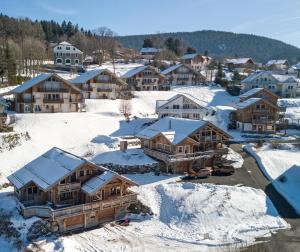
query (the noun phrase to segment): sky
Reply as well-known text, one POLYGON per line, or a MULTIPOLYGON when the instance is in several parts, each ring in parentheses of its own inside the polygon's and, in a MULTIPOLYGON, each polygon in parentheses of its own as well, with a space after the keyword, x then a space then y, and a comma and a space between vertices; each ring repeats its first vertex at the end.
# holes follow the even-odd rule
POLYGON ((92 30, 98 27, 107 26, 119 35, 130 35, 169 32, 207 30, 230 31, 238 33, 244 33, 260 35, 281 40, 287 43, 300 47, 300 0, 204 0, 0 0, 0 12, 7 15, 15 17, 28 17, 34 20, 36 19, 53 20, 60 22, 67 20, 79 25, 81 27, 92 30))

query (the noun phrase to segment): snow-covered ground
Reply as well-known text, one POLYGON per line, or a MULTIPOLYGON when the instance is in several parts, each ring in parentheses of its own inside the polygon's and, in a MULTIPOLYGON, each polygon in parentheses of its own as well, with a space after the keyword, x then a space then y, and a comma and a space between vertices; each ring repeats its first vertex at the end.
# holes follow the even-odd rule
POLYGON ((150 206, 154 214, 153 216, 132 216, 133 220, 128 227, 106 225, 102 228, 52 240, 44 240, 40 242, 41 247, 47 251, 63 251, 67 252, 86 251, 217 251, 223 246, 231 244, 252 243, 257 236, 267 236, 275 230, 288 227, 287 223, 280 218, 272 203, 261 190, 245 187, 218 186, 210 184, 176 183, 177 177, 147 175, 127 175, 132 179, 140 183, 141 187, 133 189, 139 192, 139 198, 145 205, 150 206))
POLYGON ((298 193, 300 189, 300 151, 299 147, 292 146, 291 144, 281 144, 275 150, 271 145, 267 144, 260 148, 256 148, 250 145, 247 145, 246 148, 256 159, 260 167, 267 177, 271 180, 273 184, 276 188, 279 193, 283 195, 290 204, 294 207, 296 211, 300 214, 300 194, 298 193))

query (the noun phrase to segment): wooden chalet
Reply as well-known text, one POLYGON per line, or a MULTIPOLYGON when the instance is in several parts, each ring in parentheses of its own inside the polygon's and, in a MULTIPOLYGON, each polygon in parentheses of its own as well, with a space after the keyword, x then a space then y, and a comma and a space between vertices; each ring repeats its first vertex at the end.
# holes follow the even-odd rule
POLYGON ((231 136, 213 124, 203 120, 194 120, 169 117, 165 117, 138 133, 137 136, 141 141, 141 146, 146 154, 165 163, 167 172, 182 173, 187 172, 192 168, 203 168, 206 166, 212 166, 216 160, 220 159, 222 155, 227 153, 227 148, 225 148, 224 144, 231 136))
POLYGON ((237 58, 235 59, 226 59, 225 62, 225 66, 230 70, 236 70, 240 72, 246 72, 249 70, 250 70, 249 72, 256 67, 256 65, 254 61, 250 58, 237 58))
POLYGON ((124 98, 128 97, 128 86, 126 82, 107 69, 95 69, 97 70, 92 70, 84 73, 79 76, 70 82, 82 90, 84 98, 89 99, 117 99, 124 98))
POLYGON ((142 91, 149 91, 162 90, 164 86, 163 85, 165 81, 165 76, 156 68, 152 66, 148 65, 144 66, 143 66, 135 68, 129 71, 122 76, 122 77, 126 82, 133 90, 142 91))
POLYGON ((206 82, 206 78, 200 73, 195 70, 190 66, 185 64, 178 64, 170 67, 161 72, 165 77, 166 75, 166 82, 170 85, 200 85, 206 82))
POLYGON ((83 106, 83 101, 81 95, 81 90, 76 87, 68 81, 53 73, 45 73, 25 82, 10 92, 10 93, 14 95, 15 101, 15 108, 16 112, 23 113, 61 112, 76 112, 80 111, 83 106))
POLYGON ((137 201, 137 194, 129 190, 128 187, 138 185, 125 177, 103 167, 95 164, 58 148, 52 148, 8 177, 8 179, 14 187, 14 193, 18 201, 20 210, 24 217, 38 216, 46 219, 51 223, 52 229, 61 232, 77 229, 89 228, 114 219, 124 216, 129 205, 137 201))
POLYGON ((195 53, 191 53, 193 54, 186 54, 181 57, 180 60, 181 63, 184 64, 188 65, 196 71, 198 71, 198 72, 205 69, 207 65, 211 62, 211 58, 207 56, 202 55, 195 53))

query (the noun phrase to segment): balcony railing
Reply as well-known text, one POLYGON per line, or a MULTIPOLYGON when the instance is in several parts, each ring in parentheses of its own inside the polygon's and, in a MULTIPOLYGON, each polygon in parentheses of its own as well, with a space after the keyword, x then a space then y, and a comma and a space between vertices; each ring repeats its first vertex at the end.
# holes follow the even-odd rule
POLYGON ((58 185, 58 191, 63 192, 68 192, 80 189, 81 187, 81 183, 77 182, 78 183, 74 183, 62 184, 58 185))
POLYGON ((64 100, 60 98, 61 99, 52 99, 44 98, 43 101, 45 103, 64 103, 64 100))
POLYGON ((164 113, 197 113, 201 112, 201 109, 197 109, 185 108, 175 109, 172 108, 168 109, 157 109, 157 112, 164 113))
POLYGON ((168 154, 167 153, 151 149, 145 148, 144 147, 144 152, 145 154, 162 161, 169 163, 181 161, 185 161, 196 160, 201 158, 210 157, 217 154, 223 155, 228 153, 228 149, 227 148, 211 150, 199 152, 188 153, 184 153, 172 155, 168 154))
POLYGON ((112 92, 113 91, 112 88, 97 88, 97 92, 112 92))
POLYGON ((253 112, 256 113, 269 113, 269 110, 267 109, 254 109, 253 112))
POLYGON ((276 121, 273 119, 252 119, 252 123, 255 124, 274 124, 276 121))
POLYGON ((49 93, 65 93, 69 92, 69 89, 63 88, 38 88, 38 92, 49 93))
POLYGON ((89 212, 90 211, 98 210, 99 211, 106 209, 117 207, 136 202, 137 200, 137 194, 132 192, 126 195, 113 197, 110 199, 83 204, 65 207, 57 209, 53 209, 52 207, 44 205, 34 206, 25 206, 26 202, 23 203, 19 202, 19 205, 24 216, 24 217, 28 218, 33 216, 42 217, 46 217, 54 219, 57 218, 61 218, 70 215, 89 212))

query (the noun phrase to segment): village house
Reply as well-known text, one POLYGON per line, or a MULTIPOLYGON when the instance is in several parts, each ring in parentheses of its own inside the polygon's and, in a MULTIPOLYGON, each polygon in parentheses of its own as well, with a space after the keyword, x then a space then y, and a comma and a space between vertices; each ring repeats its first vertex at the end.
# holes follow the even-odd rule
POLYGON ((281 73, 286 73, 287 70, 289 66, 288 60, 270 60, 265 64, 267 65, 265 65, 268 70, 275 71, 281 73))
POLYGON ((152 66, 148 65, 144 66, 140 66, 130 70, 122 76, 122 77, 131 88, 131 89, 139 91, 147 91, 162 90, 164 87, 165 80, 165 76, 156 68, 152 66))
POLYGON ((295 98, 297 95, 297 88, 298 84, 296 80, 293 76, 289 75, 283 75, 275 74, 269 71, 263 71, 255 73, 254 73, 250 75, 241 82, 242 88, 242 93, 246 92, 254 88, 265 88, 283 98, 295 98))
POLYGON ((87 71, 71 81, 72 84, 81 89, 83 93, 83 97, 87 99, 116 99, 128 97, 128 86, 126 82, 107 69, 97 69, 95 70, 87 71))
POLYGON ((25 82, 16 88, 9 92, 14 95, 15 111, 21 113, 60 112, 76 112, 80 111, 83 106, 83 102, 81 96, 81 91, 76 87, 68 81, 53 73, 45 73, 36 77, 25 82))
POLYGON ((137 194, 127 189, 131 186, 136 186, 137 184, 129 179, 103 167, 95 164, 75 155, 55 147, 29 163, 9 176, 8 179, 14 188, 14 194, 18 201, 18 206, 20 211, 25 218, 35 216, 47 219, 51 224, 53 230, 61 232, 92 227, 113 220, 124 217, 129 204, 137 202, 137 194))
POLYGON ((195 120, 170 117, 165 117, 141 131, 137 135, 141 142, 141 146, 146 154, 153 158, 161 161, 165 163, 167 172, 181 173, 188 172, 194 168, 202 168, 213 165, 215 161, 228 151, 223 144, 232 137, 231 136, 210 122, 202 120, 195 120))
POLYGON ((237 71, 240 73, 249 73, 253 71, 256 67, 256 65, 254 61, 250 58, 237 58, 235 59, 226 59, 225 62, 225 66, 231 71, 237 71))
POLYGON ((145 59, 151 60, 152 59, 159 53, 163 50, 162 49, 149 47, 144 47, 146 48, 141 48, 140 53, 141 56, 145 59))
POLYGON ((158 114, 158 118, 169 117, 187 118, 192 119, 197 119, 195 120, 203 119, 204 116, 209 113, 209 111, 206 107, 206 103, 190 95, 186 94, 178 94, 167 100, 157 100, 156 103, 156 113, 158 114))
POLYGON ((77 48, 69 43, 65 41, 63 41, 57 45, 53 48, 54 62, 54 64, 61 66, 69 67, 72 66, 82 66, 83 62, 83 52, 81 51, 77 48))
POLYGON ((7 116, 5 112, 6 107, 8 106, 5 99, 1 97, 0 98, 0 133, 2 128, 3 129, 4 126, 5 128, 5 124, 6 122, 7 116))
POLYGON ((281 117, 281 113, 285 111, 283 108, 278 107, 277 102, 279 97, 275 94, 268 90, 263 88, 254 88, 245 93, 240 96, 240 102, 236 106, 236 110, 233 116, 236 123, 236 128, 243 132, 268 133, 276 133, 276 125, 278 121, 281 117))
POLYGON ((166 78, 166 83, 170 85, 198 85, 202 84, 206 82, 206 78, 200 73, 196 71, 192 68, 189 66, 185 64, 178 64, 171 66, 160 73, 163 74, 166 78))
POLYGON ((201 72, 199 71, 205 70, 205 69, 209 63, 210 63, 211 59, 210 57, 201 55, 196 53, 192 53, 194 54, 187 54, 183 55, 180 59, 180 61, 182 64, 186 64, 190 66, 196 71, 201 72))

